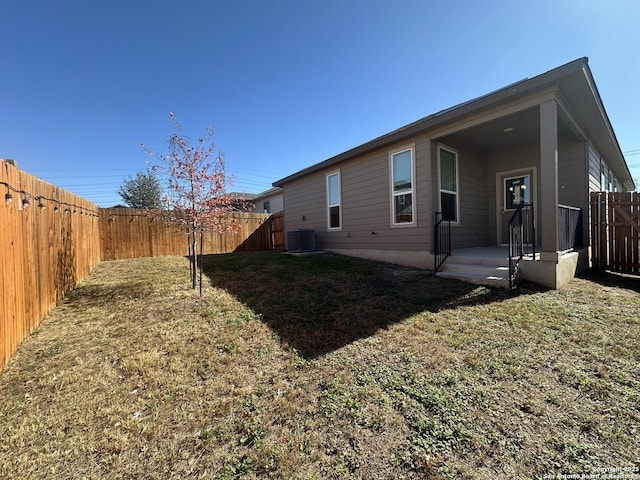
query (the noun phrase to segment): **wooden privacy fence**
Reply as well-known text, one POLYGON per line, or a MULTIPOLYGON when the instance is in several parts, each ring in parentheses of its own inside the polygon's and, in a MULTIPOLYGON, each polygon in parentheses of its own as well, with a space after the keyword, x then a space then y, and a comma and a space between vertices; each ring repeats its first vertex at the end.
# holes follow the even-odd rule
MULTIPOLYGON (((20 342, 34 330, 58 300, 88 274, 101 260, 188 254, 186 231, 172 226, 140 210, 124 208, 101 209, 87 200, 45 182, 18 169, 11 163, 0 159, 0 231, 0 372, 14 354, 20 342)), ((241 250, 266 250, 284 247, 283 219, 281 214, 272 216, 260 213, 232 212, 232 216, 237 226, 237 233, 228 235, 209 233, 204 238, 204 254, 223 253, 241 250)))
POLYGON ((640 193, 630 192, 593 192, 590 197, 592 249, 592 262, 594 267, 625 273, 640 275, 640 193))
POLYGON ((284 216, 283 212, 272 214, 261 214, 267 217, 261 225, 234 249, 234 251, 248 251, 271 250, 284 250, 285 246, 284 241, 284 216))
MULTIPOLYGON (((165 222, 159 214, 151 214, 144 210, 125 208, 100 209, 101 259, 105 260, 174 255, 188 255, 187 229, 183 227, 178 227, 165 222)), ((281 213, 272 216, 268 214, 244 212, 232 212, 227 215, 232 217, 238 229, 234 234, 223 234, 212 232, 205 232, 203 242, 203 254, 227 253, 237 251, 274 250, 272 230, 280 225, 281 213)))
POLYGON ((0 371, 15 352, 20 342, 34 330, 60 297, 87 275, 100 260, 98 208, 87 200, 47 183, 20 170, 7 161, 0 160, 0 246, 0 364, 0 371))

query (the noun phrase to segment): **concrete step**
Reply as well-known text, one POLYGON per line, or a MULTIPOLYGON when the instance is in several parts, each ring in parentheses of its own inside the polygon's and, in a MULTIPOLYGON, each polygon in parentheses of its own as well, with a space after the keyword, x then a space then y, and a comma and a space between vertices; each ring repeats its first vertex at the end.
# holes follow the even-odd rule
POLYGON ((446 262, 441 266, 441 271, 460 273, 483 275, 487 276, 508 277, 508 273, 509 269, 508 265, 469 264, 464 263, 452 262, 450 263, 446 262))
POLYGON ((471 257, 449 257, 441 267, 437 275, 444 278, 451 278, 475 284, 505 288, 509 287, 508 259, 471 257))
POLYGON ((478 275, 476 274, 469 274, 457 272, 453 272, 439 271, 436 275, 443 278, 450 278, 474 284, 504 288, 509 288, 509 282, 508 278, 500 277, 478 275))
POLYGON ((476 265, 499 266, 504 266, 508 267, 508 257, 477 257, 465 255, 463 256, 459 256, 451 256, 446 259, 445 263, 452 263, 470 265, 476 265))

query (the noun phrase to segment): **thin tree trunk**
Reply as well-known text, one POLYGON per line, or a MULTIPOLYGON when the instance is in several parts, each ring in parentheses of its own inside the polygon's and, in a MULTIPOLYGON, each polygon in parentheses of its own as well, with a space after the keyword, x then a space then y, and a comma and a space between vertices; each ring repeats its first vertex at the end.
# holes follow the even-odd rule
POLYGON ((199 293, 201 297, 202 295, 202 287, 203 265, 203 230, 201 230, 200 233, 200 262, 199 283, 199 293))
POLYGON ((191 240, 191 236, 189 231, 187 231, 187 238, 186 236, 187 241, 188 251, 188 255, 190 271, 190 280, 192 280, 193 276, 193 264, 192 259, 191 240))
POLYGON ((193 236, 192 237, 192 253, 193 261, 192 284, 192 288, 195 289, 197 282, 198 262, 197 239, 196 233, 197 233, 195 224, 192 232, 193 236))

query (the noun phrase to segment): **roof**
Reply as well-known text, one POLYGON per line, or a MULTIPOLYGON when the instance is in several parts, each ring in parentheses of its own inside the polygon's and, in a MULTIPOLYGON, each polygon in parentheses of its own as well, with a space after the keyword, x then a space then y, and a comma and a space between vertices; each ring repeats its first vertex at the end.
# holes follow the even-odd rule
POLYGON ((251 198, 251 201, 255 202, 263 199, 269 197, 282 193, 282 188, 278 187, 273 187, 275 188, 272 188, 262 192, 255 195, 251 198))
POLYGON ((628 190, 633 190, 635 186, 592 76, 588 63, 588 58, 583 57, 534 77, 525 79, 474 99, 425 117, 335 156, 306 168, 273 183, 274 187, 281 187, 290 182, 315 172, 331 167, 375 150, 389 146, 472 114, 478 113, 487 108, 551 87, 559 88, 570 107, 577 115, 580 120, 585 122, 589 137, 601 154, 613 162, 612 168, 628 190), (586 96, 590 101, 583 101, 586 96))
POLYGON ((228 196, 236 200, 247 201, 251 201, 255 198, 257 194, 248 193, 242 192, 230 192, 229 191, 228 196))

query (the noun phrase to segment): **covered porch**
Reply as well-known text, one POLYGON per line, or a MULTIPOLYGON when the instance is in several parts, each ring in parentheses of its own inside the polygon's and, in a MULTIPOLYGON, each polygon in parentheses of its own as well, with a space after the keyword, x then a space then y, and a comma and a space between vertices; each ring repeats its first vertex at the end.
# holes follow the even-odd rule
MULTIPOLYGON (((507 268, 507 283, 509 271, 508 259, 514 257, 514 252, 508 252, 509 243, 520 242, 522 264, 516 268, 520 277, 555 289, 569 281, 582 269, 588 268, 588 214, 590 183, 599 182, 599 175, 590 170, 592 150, 588 134, 580 125, 569 101, 556 89, 550 89, 491 109, 463 122, 455 122, 430 134, 432 167, 438 174, 433 204, 436 224, 448 229, 451 257, 445 270, 462 270, 472 257, 478 265, 503 258, 505 264, 495 264, 498 273, 507 268), (519 223, 512 224, 519 214, 519 223)), ((438 264, 444 241, 436 238, 443 233, 434 230, 434 253, 438 264)))
MULTIPOLYGON (((428 153, 433 183, 431 207, 434 217, 434 267, 439 264, 444 244, 457 253, 454 258, 465 259, 457 250, 481 247, 492 247, 483 251, 483 257, 502 255, 495 247, 518 243, 521 250, 521 277, 552 288, 558 288, 572 279, 577 272, 590 267, 589 194, 605 188, 610 191, 633 190, 635 186, 606 113, 585 57, 533 78, 521 81, 468 103, 436 114, 439 126, 428 133, 428 153), (446 238, 439 239, 438 225, 447 225, 446 238), (525 246, 535 246, 535 252, 528 260, 525 246)), ((511 250, 504 257, 514 258, 511 250)))

